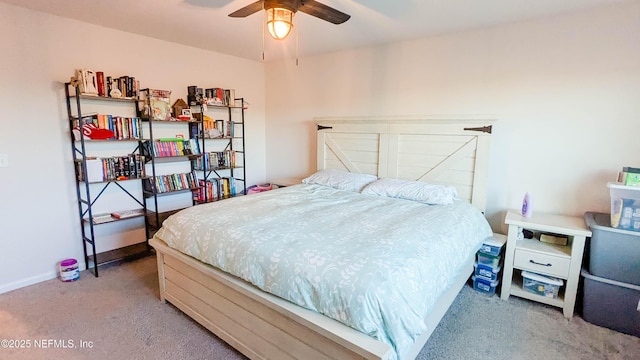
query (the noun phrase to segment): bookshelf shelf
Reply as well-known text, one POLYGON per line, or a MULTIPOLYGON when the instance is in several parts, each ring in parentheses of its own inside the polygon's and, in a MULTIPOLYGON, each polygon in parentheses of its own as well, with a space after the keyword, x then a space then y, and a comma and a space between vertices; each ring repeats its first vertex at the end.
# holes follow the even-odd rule
MULTIPOLYGON (((134 142, 136 143, 140 140, 136 139, 89 139, 91 140, 86 139, 84 140, 88 143, 107 143, 124 142, 122 143, 129 142, 134 142)), ((75 140, 75 142, 79 142, 82 140, 75 140)))
POLYGON ((110 97, 102 96, 87 94, 80 94, 79 96, 73 95, 68 96, 73 99, 77 98, 78 97, 82 100, 91 100, 107 102, 115 102, 134 103, 136 100, 136 98, 126 97, 128 98, 114 98, 110 97))
POLYGON ((89 261, 94 267, 98 267, 95 265, 106 266, 116 265, 121 263, 138 259, 152 254, 152 249, 142 243, 138 244, 135 244, 89 256, 89 261))
MULTIPOLYGON (((78 210, 84 255, 86 268, 98 278, 100 266, 146 255, 152 251, 148 243, 149 231, 146 200, 142 194, 142 182, 149 177, 144 174, 144 156, 142 152, 142 144, 141 121, 138 117, 138 102, 133 98, 112 98, 103 96, 80 94, 80 88, 70 83, 65 83, 65 92, 71 148, 73 156, 78 210), (115 226, 105 227, 107 235, 97 233, 94 227, 117 223, 136 218, 144 218, 144 238, 139 239, 132 235, 129 227, 125 229, 115 226), (111 216, 115 209, 105 213, 105 209, 115 206, 122 207, 123 203, 131 205, 131 210, 140 212, 125 218, 116 218, 111 216), (83 130, 83 126, 88 124, 103 132, 112 131, 113 138, 105 139, 101 138, 91 139, 83 130), (110 109, 118 114, 102 115, 87 110, 97 107, 110 109), (107 238, 117 238, 110 243, 107 238), (105 156, 105 151, 111 155, 105 156), (98 246, 105 249, 98 250, 98 246)), ((118 212, 127 211, 119 208, 118 212)))

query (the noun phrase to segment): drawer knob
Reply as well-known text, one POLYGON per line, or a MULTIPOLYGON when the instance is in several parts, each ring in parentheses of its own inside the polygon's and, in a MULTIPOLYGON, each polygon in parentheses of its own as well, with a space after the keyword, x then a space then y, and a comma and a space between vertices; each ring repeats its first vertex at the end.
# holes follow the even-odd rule
POLYGON ((541 263, 535 261, 530 259, 529 262, 534 264, 548 267, 552 266, 552 264, 550 263, 545 264, 541 263))

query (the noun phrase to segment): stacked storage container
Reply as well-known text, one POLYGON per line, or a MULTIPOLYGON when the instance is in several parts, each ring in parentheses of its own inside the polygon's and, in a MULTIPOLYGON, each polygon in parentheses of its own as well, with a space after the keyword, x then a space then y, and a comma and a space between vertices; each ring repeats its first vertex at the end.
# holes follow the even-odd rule
POLYGON ((502 262, 502 249, 506 241, 506 236, 501 234, 494 233, 493 237, 485 240, 477 254, 477 261, 475 265, 475 272, 472 277, 474 289, 490 295, 494 295, 500 280, 500 274, 502 262))
POLYGON ((640 204, 640 187, 632 187, 620 185, 614 186, 610 186, 612 199, 612 214, 587 212, 584 219, 592 232, 592 237, 588 250, 588 268, 583 268, 581 274, 584 279, 583 296, 583 317, 585 321, 624 333, 640 337, 640 227, 634 226, 634 218, 636 211, 631 209, 636 203, 640 204))

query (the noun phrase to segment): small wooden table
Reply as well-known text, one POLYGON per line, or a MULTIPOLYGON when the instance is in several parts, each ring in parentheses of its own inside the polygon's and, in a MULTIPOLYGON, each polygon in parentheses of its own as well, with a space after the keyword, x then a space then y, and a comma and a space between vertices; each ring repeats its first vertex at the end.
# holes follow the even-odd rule
POLYGON ((563 308, 563 313, 566 318, 573 318, 575 302, 586 238, 592 235, 583 218, 578 217, 539 213, 534 213, 531 218, 524 218, 520 212, 509 210, 505 218, 505 222, 508 226, 508 233, 503 272, 501 299, 506 300, 512 295, 563 308), (529 292, 523 289, 521 271, 524 270, 567 280, 558 297, 554 299, 529 292), (522 233, 523 229, 534 231, 548 232, 568 236, 569 240, 567 246, 555 245, 541 242, 538 238, 528 239, 523 238, 522 233))

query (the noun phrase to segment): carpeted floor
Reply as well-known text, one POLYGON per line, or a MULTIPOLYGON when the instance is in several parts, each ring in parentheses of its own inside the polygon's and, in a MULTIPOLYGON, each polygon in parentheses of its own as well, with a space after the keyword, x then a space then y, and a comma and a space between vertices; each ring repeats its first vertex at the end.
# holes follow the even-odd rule
MULTIPOLYGON (((244 357, 172 306, 159 301, 155 256, 104 269, 98 279, 84 271, 79 282, 64 283, 56 279, 0 295, 0 359, 208 359, 244 359, 244 357)), ((419 359, 640 359, 640 339, 587 323, 577 316, 571 321, 564 319, 560 309, 512 297, 505 303, 496 296, 488 297, 466 286, 460 294, 420 354, 419 359)))

